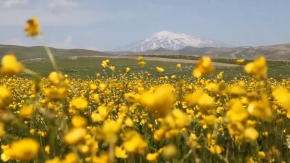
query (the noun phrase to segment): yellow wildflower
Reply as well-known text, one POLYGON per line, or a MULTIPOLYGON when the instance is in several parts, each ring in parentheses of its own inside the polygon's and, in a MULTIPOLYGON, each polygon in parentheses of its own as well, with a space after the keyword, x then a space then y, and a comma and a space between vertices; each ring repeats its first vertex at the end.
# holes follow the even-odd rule
POLYGON ((96 128, 95 132, 96 136, 107 141, 107 142, 114 143, 117 141, 117 134, 119 131, 121 127, 121 124, 118 122, 112 120, 108 120, 107 122, 106 120, 103 126, 103 128, 96 128))
POLYGON ((121 147, 117 146, 116 145, 115 150, 114 154, 115 152, 115 157, 119 158, 123 158, 124 159, 128 157, 125 150, 121 147))
POLYGON ((85 127, 87 123, 86 119, 84 117, 77 115, 78 116, 74 116, 72 119, 72 125, 75 127, 85 127))
POLYGON ((146 64, 146 62, 144 61, 139 61, 138 64, 139 66, 144 67, 146 64))
POLYGON ((113 71, 115 71, 115 66, 110 66, 109 68, 113 71))
POLYGON ((240 65, 244 64, 245 60, 243 59, 238 59, 237 58, 236 63, 240 65))
POLYGON ((14 158, 23 162, 27 162, 33 159, 37 154, 39 149, 39 145, 38 142, 33 139, 29 138, 25 138, 18 141, 12 142, 10 149, 11 149, 12 153, 12 158, 14 158))
POLYGON ((24 68, 24 66, 20 63, 19 63, 14 55, 15 54, 9 54, 5 55, 2 59, 1 63, 2 65, 1 70, 1 74, 10 76, 18 74, 22 72, 24 68))
POLYGON ((65 156, 65 160, 64 158, 63 163, 78 163, 78 156, 74 153, 69 153, 65 156))
POLYGON ((177 154, 177 150, 175 145, 171 144, 168 145, 163 148, 163 152, 162 153, 165 158, 171 158, 177 154))
POLYGON ((245 141, 249 142, 256 141, 257 137, 258 139, 259 134, 256 129, 252 127, 249 127, 245 129, 243 134, 244 134, 245 141))
POLYGON ((127 73, 129 73, 131 69, 128 67, 125 69, 126 74, 127 73))
POLYGON ((143 154, 147 148, 147 144, 145 140, 141 137, 141 135, 134 131, 130 131, 126 133, 125 134, 123 138, 123 142, 124 140, 123 146, 126 151, 136 153, 143 154))
POLYGON ((261 57, 256 58, 254 61, 247 64, 244 69, 245 71, 246 72, 253 75, 257 78, 259 79, 263 79, 267 77, 267 70, 268 70, 265 57, 263 56, 259 56, 261 57))
POLYGON ((81 110, 82 110, 86 109, 88 104, 87 100, 85 100, 85 99, 81 97, 78 97, 74 99, 70 102, 70 106, 71 108, 75 108, 81 110))
POLYGON ((41 34, 41 29, 40 31, 39 23, 37 17, 34 17, 32 18, 27 21, 27 25, 24 27, 25 33, 26 31, 26 36, 30 36, 33 37, 37 35, 41 34))
POLYGON ((149 107, 149 111, 155 116, 159 116, 162 117, 169 113, 169 112, 171 109, 173 102, 174 104, 173 86, 166 84, 155 89, 154 93, 147 92, 142 94, 140 99, 140 103, 144 105, 149 107))
POLYGON ((4 109, 6 105, 7 106, 9 104, 12 98, 12 96, 10 90, 9 91, 6 87, 0 86, 0 93, 1 91, 0 96, 0 109, 4 109))
POLYGON ((58 85, 62 82, 63 82, 65 78, 64 77, 60 72, 51 72, 49 76, 49 78, 50 82, 54 85, 58 85))
POLYGON ((140 61, 138 62, 143 61, 143 57, 142 56, 138 56, 138 61, 140 61))
POLYGON ((151 161, 151 162, 156 161, 159 155, 159 152, 155 152, 157 153, 148 153, 146 156, 146 160, 151 161))
POLYGON ((218 145, 212 145, 210 148, 210 152, 213 154, 218 154, 222 153, 224 149, 223 148, 222 146, 218 145))
POLYGON ((69 145, 74 145, 79 143, 84 140, 84 136, 86 135, 87 131, 86 129, 82 128, 73 128, 67 132, 64 137, 65 143, 69 145))
POLYGON ((164 72, 164 68, 158 67, 156 67, 156 71, 159 73, 164 72))
POLYGON ((55 88, 48 88, 43 91, 44 95, 50 100, 54 101, 59 100, 66 98, 68 94, 68 89, 66 88, 62 87, 57 89, 55 88))
POLYGON ((22 107, 19 112, 19 116, 23 118, 30 118, 34 112, 34 108, 33 105, 27 105, 23 107, 22 107))
POLYGON ((207 56, 203 56, 196 64, 196 68, 194 69, 192 73, 194 77, 200 78, 198 77, 204 76, 213 72, 214 71, 214 67, 212 65, 211 58, 207 56))

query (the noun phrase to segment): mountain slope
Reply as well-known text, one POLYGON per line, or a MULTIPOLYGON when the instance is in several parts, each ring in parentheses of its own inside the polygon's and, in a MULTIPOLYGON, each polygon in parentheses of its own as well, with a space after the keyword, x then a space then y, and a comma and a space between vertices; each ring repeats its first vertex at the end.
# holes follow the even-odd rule
MULTIPOLYGON (((237 59, 241 58, 248 59, 253 59, 261 55, 263 55, 269 60, 290 60, 290 42, 289 44, 267 45, 269 46, 247 47, 203 47, 199 48, 195 47, 188 47, 190 46, 180 49, 176 50, 172 50, 163 48, 160 48, 152 50, 147 50, 149 51, 134 53, 137 55, 141 54, 148 55, 183 55, 202 56, 207 55, 212 57, 213 58, 226 58, 237 59)), ((121 54, 126 55, 132 55, 132 51, 128 53, 124 52, 121 54)))
MULTIPOLYGON (((14 53, 18 60, 23 60, 41 58, 48 58, 45 50, 44 47, 38 46, 31 47, 27 47, 12 45, 0 45, 0 57, 2 58, 5 54, 10 53, 14 53)), ((81 49, 62 49, 50 48, 53 54, 56 58, 61 57, 83 56, 110 56, 114 54, 112 54, 96 51, 81 49)))
POLYGON ((134 43, 130 45, 126 46, 116 49, 116 51, 126 51, 141 52, 149 50, 152 50, 160 48, 164 48, 172 50, 176 50, 181 49, 188 46, 197 47, 224 47, 229 46, 223 43, 216 42, 211 40, 194 37, 181 33, 174 33, 167 31, 162 31, 151 35, 151 36, 140 41, 134 43))

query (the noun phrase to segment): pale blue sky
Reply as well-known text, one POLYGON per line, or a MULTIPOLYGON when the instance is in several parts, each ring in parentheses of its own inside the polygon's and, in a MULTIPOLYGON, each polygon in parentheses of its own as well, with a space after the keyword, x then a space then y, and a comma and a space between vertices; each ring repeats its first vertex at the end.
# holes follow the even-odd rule
POLYGON ((166 30, 173 32, 185 33, 193 36, 210 39, 226 43, 235 46, 254 46, 285 43, 290 43, 290 0, 77 0, 0 0, 0 44, 14 44, 30 46, 35 45, 39 45, 39 41, 24 37, 23 27, 27 19, 33 16, 38 16, 46 42, 51 46, 66 48, 84 48, 102 50, 110 50, 134 42, 159 31, 166 30))

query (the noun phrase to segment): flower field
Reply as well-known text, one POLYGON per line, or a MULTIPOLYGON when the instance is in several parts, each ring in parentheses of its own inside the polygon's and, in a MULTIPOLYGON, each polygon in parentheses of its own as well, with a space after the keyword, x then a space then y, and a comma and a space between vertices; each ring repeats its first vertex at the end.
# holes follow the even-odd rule
MULTIPOLYGON (((177 72, 169 76, 164 74, 167 70, 157 64, 154 68, 157 74, 154 76, 145 70, 146 62, 140 55, 135 63, 139 70, 137 74, 129 67, 122 68, 122 73, 115 73, 117 70, 110 60, 103 60, 99 66, 103 69, 88 79, 84 79, 77 76, 64 74, 60 71, 48 47, 44 46, 50 59, 54 70, 45 78, 19 62, 13 54, 7 54, 2 58, 0 84, 0 116, 1 158, 2 162, 77 163, 111 163, 115 162, 126 163, 163 162, 182 163, 186 162, 195 163, 211 163, 216 162, 235 163, 290 162, 290 128, 289 124, 290 112, 290 79, 286 78, 279 81, 268 77, 268 68, 266 59, 262 56, 250 62, 245 64, 243 59, 237 60, 237 64, 242 65, 247 75, 225 80, 223 71, 209 78, 204 78, 216 71, 210 57, 205 56, 200 59, 191 71, 191 75, 181 75, 183 65, 178 63, 174 68, 177 72), (21 73, 32 75, 30 77, 21 77, 21 73)), ((37 18, 30 19, 25 29, 27 36, 37 37, 41 32, 37 20, 37 18)))

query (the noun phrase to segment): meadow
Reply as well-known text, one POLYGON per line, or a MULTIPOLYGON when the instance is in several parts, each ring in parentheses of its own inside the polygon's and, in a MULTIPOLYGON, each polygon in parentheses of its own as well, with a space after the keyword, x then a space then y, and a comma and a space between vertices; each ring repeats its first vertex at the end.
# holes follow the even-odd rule
MULTIPOLYGON (((47 52, 49 59, 41 61, 31 61, 19 62, 14 54, 2 54, 0 85, 0 111, 1 161, 12 163, 16 162, 55 163, 111 163, 115 162, 126 163, 162 162, 183 163, 212 163, 216 162, 227 163, 239 163, 290 162, 290 129, 289 125, 290 111, 290 80, 287 62, 268 61, 262 56, 250 61, 240 60, 225 61, 238 66, 232 67, 214 67, 214 62, 223 61, 205 56, 198 58, 197 64, 153 61, 148 61, 141 56, 136 56, 132 59, 108 59, 103 57, 81 58, 73 60, 66 58, 54 58, 48 47, 44 46, 47 52)), ((40 30, 36 18, 29 20, 25 29, 27 36, 39 36, 40 30)))

